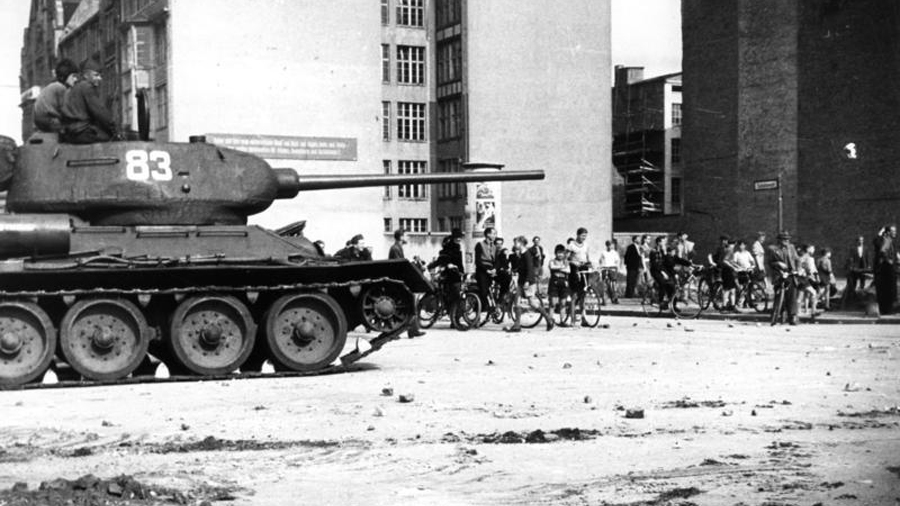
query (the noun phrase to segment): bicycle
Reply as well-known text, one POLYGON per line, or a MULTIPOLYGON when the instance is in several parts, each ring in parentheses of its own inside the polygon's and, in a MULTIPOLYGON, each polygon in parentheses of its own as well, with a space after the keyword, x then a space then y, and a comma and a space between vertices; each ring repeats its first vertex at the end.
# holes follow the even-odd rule
POLYGON ((617 284, 618 268, 614 267, 600 267, 600 283, 601 295, 603 296, 602 300, 608 295, 610 298, 610 302, 618 302, 618 295, 617 284))
MULTIPOLYGON (((749 272, 745 273, 739 272, 737 275, 737 286, 735 296, 735 302, 742 301, 739 307, 752 308, 759 313, 764 313, 768 311, 768 295, 764 284, 757 279, 753 279, 749 272)), ((717 281, 713 286, 711 300, 712 304, 715 309, 720 311, 727 308, 724 299, 724 286, 721 281, 717 281)))
POLYGON ((579 303, 581 308, 580 313, 582 325, 592 328, 595 328, 599 323, 601 315, 601 299, 595 287, 598 271, 591 269, 577 271, 581 282, 582 290, 573 294, 570 309, 571 316, 567 320, 572 319, 572 325, 575 325, 574 309, 579 303))
POLYGON ((419 300, 417 314, 419 320, 420 328, 425 329, 430 328, 443 316, 449 316, 452 325, 459 331, 466 331, 478 324, 481 312, 481 303, 478 295, 467 290, 464 283, 460 288, 459 299, 454 315, 449 315, 449 303, 446 299, 446 290, 443 277, 435 274, 434 281, 437 286, 435 291, 427 293, 419 300))
POLYGON ((691 319, 697 318, 708 304, 705 304, 703 287, 706 271, 705 267, 698 265, 692 265, 689 273, 686 277, 676 276, 676 285, 672 300, 668 301, 667 308, 660 302, 664 299, 665 294, 661 293, 659 285, 655 280, 649 284, 644 284, 641 290, 641 302, 644 313, 648 316, 654 316, 661 315, 664 310, 668 309, 676 318, 691 319))
MULTIPOLYGON (((771 324, 773 327, 777 323, 784 323, 783 315, 785 292, 786 287, 789 288, 792 286, 796 297, 796 292, 798 289, 797 279, 799 272, 790 272, 788 273, 782 273, 781 277, 774 280, 774 286, 773 309, 771 315, 771 324)), ((793 324, 795 322, 789 322, 793 324)))

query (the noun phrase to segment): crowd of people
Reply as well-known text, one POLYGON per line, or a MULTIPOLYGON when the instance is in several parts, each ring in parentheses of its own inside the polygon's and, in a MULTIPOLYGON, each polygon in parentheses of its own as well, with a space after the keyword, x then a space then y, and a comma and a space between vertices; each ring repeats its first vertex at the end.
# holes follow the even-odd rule
MULTIPOLYGON (((684 231, 672 237, 662 235, 652 238, 648 235, 633 236, 622 256, 615 238, 604 242, 604 251, 594 254, 587 243, 588 231, 584 228, 577 229, 575 236, 555 246, 551 256, 547 256, 540 237, 516 237, 509 248, 490 226, 474 247, 475 280, 484 310, 491 312, 496 301, 490 294, 492 284, 498 285, 500 301, 512 290, 514 299, 524 299, 545 317, 548 331, 554 327, 555 321, 576 323, 586 286, 592 285, 603 304, 618 304, 619 276, 624 271, 624 298, 637 297, 639 286, 655 283, 659 289, 661 308, 675 297, 678 278, 693 266, 705 264, 722 283, 722 311, 733 312, 741 305, 738 288, 752 279, 764 284, 769 292, 785 292, 782 307, 787 323, 796 324, 802 310, 813 317, 831 309, 832 299, 839 293, 831 249, 810 244, 793 245, 789 232, 781 232, 771 244, 762 231, 750 241, 723 235, 714 251, 704 258, 696 258, 695 245, 684 231), (541 281, 546 278, 549 304, 546 308, 538 299, 541 281), (569 318, 554 319, 551 313, 569 311, 569 318)), ((843 306, 858 296, 871 278, 881 314, 891 314, 897 299, 897 268, 900 264, 896 242, 896 226, 885 226, 876 236, 870 253, 864 237, 859 236, 848 253, 845 267, 847 282, 840 300, 843 306)), ((426 267, 443 269, 446 296, 450 304, 457 302, 465 279, 463 233, 455 228, 444 240, 439 255, 426 267)), ((390 258, 404 258, 405 233, 397 230, 390 258)), ((348 242, 349 258, 354 258, 362 236, 348 242)), ((518 315, 506 331, 519 332, 521 328, 518 315)))

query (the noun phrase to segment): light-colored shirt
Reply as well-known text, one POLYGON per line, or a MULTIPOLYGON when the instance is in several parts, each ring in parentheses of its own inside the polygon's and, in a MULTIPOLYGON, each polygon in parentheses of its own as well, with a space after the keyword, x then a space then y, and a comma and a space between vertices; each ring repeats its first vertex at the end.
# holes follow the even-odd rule
POLYGON ((590 254, 587 242, 580 244, 576 241, 574 241, 568 245, 567 249, 570 253, 569 261, 580 266, 590 261, 590 254))
POLYGON ((621 259, 617 251, 613 250, 601 252, 599 261, 601 267, 608 268, 619 268, 621 263, 621 259))
POLYGON ((750 252, 745 250, 746 251, 734 251, 732 262, 737 265, 740 269, 745 270, 753 269, 756 265, 756 261, 754 257, 750 252))

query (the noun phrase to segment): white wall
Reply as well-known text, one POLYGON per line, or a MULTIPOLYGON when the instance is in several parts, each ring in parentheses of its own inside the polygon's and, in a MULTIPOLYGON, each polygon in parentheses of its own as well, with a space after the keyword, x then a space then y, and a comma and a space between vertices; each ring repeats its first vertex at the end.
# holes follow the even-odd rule
POLYGON ((469 124, 470 160, 505 163, 508 170, 544 169, 548 177, 544 182, 503 183, 502 230, 505 237, 541 235, 548 250, 570 237, 580 225, 589 229, 592 249, 599 252, 603 243, 612 233, 611 182, 611 109, 610 6, 608 0, 571 0, 552 4, 516 0, 468 1, 467 25, 468 29, 467 54, 469 86, 469 124))
MULTIPOLYGON (((170 140, 181 142, 193 134, 214 133, 257 134, 356 138, 359 161, 321 161, 271 160, 273 167, 291 167, 303 174, 381 173, 381 146, 380 5, 370 0, 343 0, 337 3, 308 0, 275 0, 252 2, 245 0, 170 0, 170 140)), ((333 252, 355 233, 363 233, 370 244, 376 245, 376 257, 386 255, 387 249, 383 244, 381 188, 305 193, 290 201, 277 201, 268 211, 251 218, 251 222, 274 228, 300 219, 307 219, 307 237, 325 240, 327 250, 333 252)))

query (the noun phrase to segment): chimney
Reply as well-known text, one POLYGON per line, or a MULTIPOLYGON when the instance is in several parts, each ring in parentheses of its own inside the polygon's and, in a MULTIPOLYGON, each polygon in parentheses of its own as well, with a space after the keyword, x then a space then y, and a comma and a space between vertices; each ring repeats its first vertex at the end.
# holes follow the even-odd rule
POLYGON ((621 65, 615 65, 615 86, 618 87, 628 85, 643 80, 643 75, 644 67, 628 67, 621 65))

